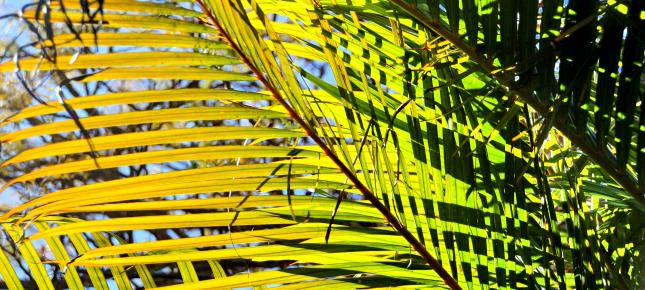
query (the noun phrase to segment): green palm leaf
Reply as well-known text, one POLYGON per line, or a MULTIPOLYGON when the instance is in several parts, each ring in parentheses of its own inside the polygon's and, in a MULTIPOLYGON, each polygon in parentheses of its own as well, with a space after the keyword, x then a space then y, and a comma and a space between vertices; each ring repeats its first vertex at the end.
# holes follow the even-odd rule
POLYGON ((1 142, 24 149, 3 161, 2 169, 12 173, 2 190, 40 189, 37 197, 6 211, 1 218, 8 250, 0 254, 0 276, 9 288, 29 287, 29 279, 39 288, 161 287, 191 289, 254 287, 311 288, 443 287, 448 288, 639 288, 644 204, 641 172, 640 103, 642 95, 643 5, 636 1, 587 4, 582 1, 437 1, 379 1, 239 0, 186 3, 119 0, 102 2, 41 3, 25 7, 20 17, 31 25, 38 41, 19 50, 15 58, 0 63, 0 72, 15 72, 27 88, 39 80, 53 88, 60 101, 50 101, 37 86, 29 93, 47 100, 4 118, 1 142), (323 64, 326 74, 315 74, 311 64, 323 64), (23 262, 30 273, 13 268, 23 262))

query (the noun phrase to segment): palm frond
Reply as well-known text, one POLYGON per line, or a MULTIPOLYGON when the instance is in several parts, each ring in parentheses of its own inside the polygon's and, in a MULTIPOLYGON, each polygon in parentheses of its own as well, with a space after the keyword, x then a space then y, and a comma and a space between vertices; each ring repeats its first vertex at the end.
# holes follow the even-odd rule
POLYGON ((638 218, 645 210, 641 173, 640 102, 642 97, 643 5, 638 1, 587 4, 583 1, 431 1, 414 3, 400 0, 379 1, 239 0, 186 3, 117 0, 95 3, 42 2, 24 8, 21 17, 38 37, 36 42, 20 49, 14 59, 0 64, 0 71, 30 76, 24 82, 35 96, 44 92, 29 83, 39 79, 54 86, 60 101, 42 101, 6 118, 0 125, 11 130, 0 137, 1 142, 26 148, 0 165, 14 173, 3 190, 26 190, 32 184, 40 185, 39 196, 9 210, 1 218, 7 241, 16 251, 0 253, 0 274, 8 287, 21 288, 26 274, 42 289, 54 289, 51 272, 63 274, 64 287, 108 289, 108 279, 121 290, 135 286, 198 289, 249 287, 317 288, 441 287, 452 288, 628 288, 642 285, 638 279, 643 225, 638 218), (169 285, 158 280, 168 269, 178 277, 169 285), (310 67, 311 63, 324 63, 328 74, 317 75, 310 67), (175 238, 164 232, 175 229, 198 235, 175 238), (72 176, 93 176, 98 181, 80 185, 72 176), (157 232, 156 240, 144 241, 139 235, 157 232), (13 265, 25 263, 31 273, 21 273, 13 265), (37 253, 41 247, 50 257, 37 253))

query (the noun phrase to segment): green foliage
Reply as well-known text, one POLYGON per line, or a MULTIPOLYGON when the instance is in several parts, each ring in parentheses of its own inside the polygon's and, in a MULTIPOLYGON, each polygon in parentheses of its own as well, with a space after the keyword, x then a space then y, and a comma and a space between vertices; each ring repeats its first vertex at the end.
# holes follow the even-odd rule
POLYGON ((645 199, 642 109, 645 6, 641 1, 536 1, 272 0, 198 0, 194 3, 109 0, 104 3, 40 1, 19 14, 39 37, 0 66, 0 71, 13 72, 38 103, 4 119, 2 142, 27 147, 2 163, 3 169, 15 172, 3 189, 52 180, 39 188, 39 196, 7 211, 1 218, 7 238, 0 253, 0 276, 9 288, 29 287, 26 274, 38 288, 53 289, 57 272, 64 287, 106 289, 109 281, 126 290, 136 286, 193 289, 252 287, 308 288, 427 288, 636 289, 642 286, 645 199), (31 81, 52 78, 60 101, 50 101, 31 81), (166 268, 175 270, 181 278, 158 283, 166 268), (174 239, 163 231, 187 228, 186 235, 174 239), (150 242, 135 237, 143 232, 156 233, 150 242), (100 172, 111 172, 115 177, 88 180, 100 172), (325 64, 322 75, 312 69, 312 64, 325 64), (129 168, 130 176, 122 176, 121 168, 129 168))

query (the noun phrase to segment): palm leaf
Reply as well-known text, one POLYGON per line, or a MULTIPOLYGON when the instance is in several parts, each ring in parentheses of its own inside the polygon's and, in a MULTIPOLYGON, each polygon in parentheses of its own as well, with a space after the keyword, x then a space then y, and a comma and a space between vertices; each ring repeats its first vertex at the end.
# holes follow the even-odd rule
MULTIPOLYGON (((0 140, 27 148, 1 164, 17 174, 2 188, 27 189, 30 183, 48 181, 41 195, 3 214, 4 228, 40 288, 53 288, 48 270, 63 271, 66 288, 89 284, 100 289, 107 289, 106 274, 120 288, 131 288, 135 276, 144 287, 162 286, 156 281, 165 264, 178 273, 177 288, 199 289, 247 287, 322 288, 434 287, 467 288, 627 288, 641 283, 629 277, 641 263, 635 243, 642 240, 642 223, 634 223, 645 204, 639 184, 641 169, 637 120, 643 54, 641 5, 634 1, 586 6, 580 1, 544 1, 540 10, 537 1, 432 1, 416 4, 403 1, 305 1, 268 0, 196 1, 195 5, 122 0, 105 3, 42 3, 24 8, 23 20, 46 31, 33 46, 35 55, 23 48, 15 59, 0 64, 0 72, 31 71, 34 78, 54 79, 61 102, 38 103, 5 119, 1 125, 14 128, 0 140), (201 229, 200 236, 174 239, 164 233, 158 241, 112 238, 113 233, 163 232, 168 229, 201 229), (130 176, 101 178, 94 184, 70 184, 64 181, 79 175, 122 174, 125 168, 130 176), (324 62, 331 76, 316 76, 306 64, 324 62), (203 281, 195 263, 208 261, 212 279, 203 281), (33 246, 44 243, 53 256, 51 261, 39 258, 33 246), (601 26, 599 51, 594 51, 595 25, 601 26), (229 261, 242 261, 243 268, 217 266, 229 261), (127 92, 105 93, 105 88, 127 86, 127 92), (627 26, 623 45, 613 33, 627 26), (575 54, 575 43, 583 43, 589 52, 575 54), (64 23, 59 34, 52 33, 56 23, 64 23), (553 72, 555 62, 560 61, 558 77, 553 72), (19 172, 37 163, 37 169, 19 172), (66 218, 81 215, 90 219, 66 218)), ((0 273, 8 285, 19 285, 21 277, 2 253, 0 273)))

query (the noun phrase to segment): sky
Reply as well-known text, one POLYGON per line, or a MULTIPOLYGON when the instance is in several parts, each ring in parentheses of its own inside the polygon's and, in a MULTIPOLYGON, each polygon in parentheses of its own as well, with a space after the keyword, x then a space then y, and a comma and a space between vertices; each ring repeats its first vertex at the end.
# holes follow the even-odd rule
POLYGON ((21 0, 0 0, 0 15, 4 15, 8 13, 12 13, 13 12, 21 6, 25 4, 30 2, 31 1, 21 0))
MULTIPOLYGON (((0 16, 15 12, 23 5, 29 2, 24 0, 0 0, 0 16)), ((15 205, 19 202, 16 194, 12 189, 8 189, 1 193, 0 194, 0 209, 4 205, 11 206, 15 205)), ((6 25, 6 20, 0 20, 0 40, 4 41, 11 38, 14 34, 16 30, 12 30, 13 25, 6 25)))

